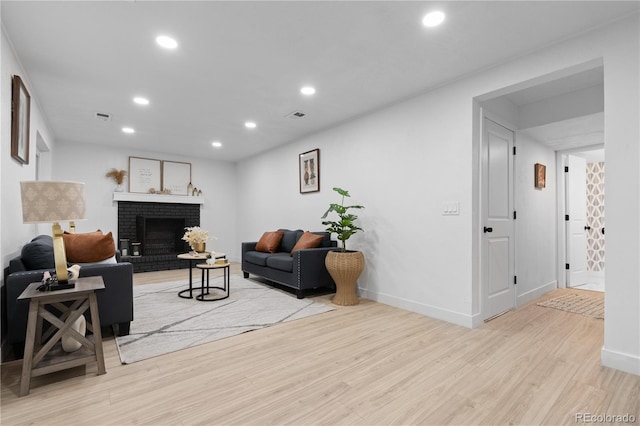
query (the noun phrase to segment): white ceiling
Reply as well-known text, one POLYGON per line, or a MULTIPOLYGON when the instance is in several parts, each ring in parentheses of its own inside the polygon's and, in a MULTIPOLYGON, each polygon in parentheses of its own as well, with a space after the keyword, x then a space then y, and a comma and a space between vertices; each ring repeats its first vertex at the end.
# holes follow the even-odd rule
POLYGON ((44 112, 56 139, 81 143, 96 143, 166 153, 235 161, 297 139, 483 69, 501 63, 638 11, 640 3, 633 1, 512 1, 508 2, 460 1, 431 2, 411 1, 259 1, 253 2, 235 1, 23 2, 3 0, 0 4, 3 25, 27 73, 29 87, 44 112), (448 17, 441 27, 428 29, 421 26, 422 15, 436 8, 445 11, 448 17), (162 32, 177 38, 179 49, 165 52, 154 44, 154 38, 162 32), (298 91, 304 83, 316 86, 317 94, 306 99, 298 91), (152 102, 147 108, 132 104, 133 96, 144 95, 152 102), (97 111, 113 115, 110 122, 100 122, 93 117, 97 111), (284 117, 297 109, 308 115, 295 121, 284 117), (244 129, 243 122, 252 119, 259 125, 255 130, 244 129), (126 125, 137 129, 134 135, 125 135, 119 130, 126 125), (209 145, 215 139, 225 145, 216 151, 209 145))
POLYGON ((568 150, 578 148, 598 146, 604 145, 604 113, 596 113, 528 128, 520 131, 556 151, 568 150))

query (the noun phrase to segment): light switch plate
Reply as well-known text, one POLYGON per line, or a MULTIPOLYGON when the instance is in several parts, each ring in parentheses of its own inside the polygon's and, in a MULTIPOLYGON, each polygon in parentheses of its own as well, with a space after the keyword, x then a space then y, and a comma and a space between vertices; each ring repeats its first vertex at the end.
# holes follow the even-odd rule
POLYGON ((443 204, 443 215, 459 215, 460 213, 460 203, 458 202, 448 202, 443 204))

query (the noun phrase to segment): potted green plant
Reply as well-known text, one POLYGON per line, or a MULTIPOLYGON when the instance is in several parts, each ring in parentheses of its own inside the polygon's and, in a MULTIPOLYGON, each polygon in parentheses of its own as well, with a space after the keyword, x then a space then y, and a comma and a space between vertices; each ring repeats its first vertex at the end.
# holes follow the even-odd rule
POLYGON ((333 304, 344 305, 355 305, 360 303, 355 291, 357 280, 364 268, 364 255, 361 251, 347 250, 346 241, 356 233, 364 230, 354 223, 359 218, 355 214, 348 212, 352 209, 364 209, 362 205, 344 205, 345 197, 350 197, 349 191, 334 186, 333 190, 342 196, 340 204, 332 203, 321 218, 326 219, 330 212, 335 212, 338 216, 338 220, 325 220, 321 223, 326 226, 326 231, 336 234, 342 245, 340 249, 328 252, 325 260, 325 264, 329 273, 336 284, 336 293, 332 300, 333 304))

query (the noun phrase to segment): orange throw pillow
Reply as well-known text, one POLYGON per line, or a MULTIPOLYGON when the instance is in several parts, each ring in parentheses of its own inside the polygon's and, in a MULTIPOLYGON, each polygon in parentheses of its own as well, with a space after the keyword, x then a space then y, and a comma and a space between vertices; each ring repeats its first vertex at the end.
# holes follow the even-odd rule
POLYGON ((306 230, 303 234, 292 249, 291 254, 292 256, 294 251, 302 249, 306 249, 319 247, 324 237, 321 235, 314 234, 306 230))
POLYGON ((275 231, 271 232, 265 232, 262 236, 258 242, 256 246, 256 251, 271 253, 275 253, 277 250, 283 237, 284 233, 283 231, 275 231))
POLYGON ((65 247, 66 256, 69 263, 88 263, 101 261, 109 258, 115 256, 115 244, 113 238, 112 233, 104 234, 100 231, 95 232, 75 234, 65 233, 63 236, 65 247))

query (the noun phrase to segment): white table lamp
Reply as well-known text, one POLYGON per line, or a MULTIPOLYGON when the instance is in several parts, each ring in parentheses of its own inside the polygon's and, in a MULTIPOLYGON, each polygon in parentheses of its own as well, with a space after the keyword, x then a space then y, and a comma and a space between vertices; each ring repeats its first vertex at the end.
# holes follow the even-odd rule
POLYGON ((85 219, 86 210, 84 194, 84 183, 64 181, 22 181, 21 186, 21 193, 23 216, 23 222, 27 224, 32 223, 45 223, 52 222, 53 242, 55 266, 58 282, 67 284, 67 265, 62 228, 58 222, 63 221, 72 221, 85 219))

